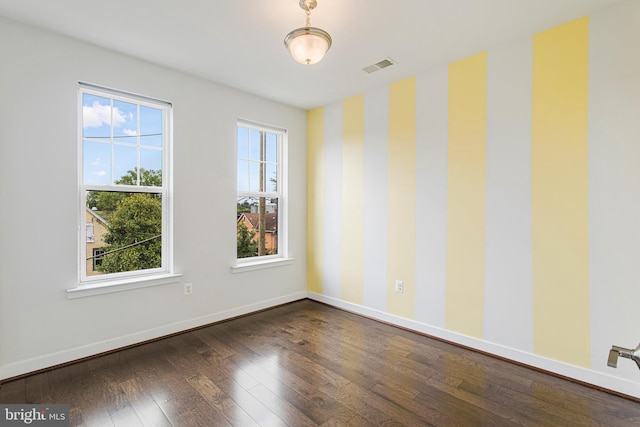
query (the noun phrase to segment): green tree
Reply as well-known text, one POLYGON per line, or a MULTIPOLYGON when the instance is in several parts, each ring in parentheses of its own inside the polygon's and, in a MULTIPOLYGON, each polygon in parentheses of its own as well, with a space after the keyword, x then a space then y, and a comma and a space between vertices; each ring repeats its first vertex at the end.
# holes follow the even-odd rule
POLYGON ((109 216, 107 231, 104 237, 104 242, 108 245, 102 248, 106 251, 98 271, 105 273, 112 273, 157 268, 161 267, 162 201, 153 195, 145 193, 131 193, 118 201, 114 210, 109 216))
MULTIPOLYGON (((140 186, 147 186, 162 187, 162 170, 149 170, 142 168, 140 170, 140 186)), ((129 170, 128 172, 115 182, 115 184, 124 185, 136 185, 137 177, 137 168, 134 168, 134 170, 129 170)))
POLYGON ((88 208, 96 210, 100 212, 107 217, 111 213, 116 210, 116 207, 119 201, 129 196, 129 193, 102 191, 91 191, 88 191, 87 195, 86 204, 88 208))
MULTIPOLYGON (((96 208, 97 211, 103 212, 107 218, 111 212, 116 210, 117 203, 128 196, 133 193, 101 191, 89 191, 87 195, 86 204, 89 209, 96 208)), ((162 187, 162 170, 149 170, 142 168, 140 170, 140 186, 147 186, 162 187)), ((131 170, 114 182, 118 185, 137 185, 137 167, 131 170)))
POLYGON ((237 203, 237 212, 240 213, 247 213, 251 212, 251 206, 248 201, 245 200, 243 203, 237 203))
POLYGON ((240 222, 237 226, 237 258, 244 258, 257 256, 258 252, 258 243, 253 240, 256 233, 252 230, 250 231, 244 223, 240 222))

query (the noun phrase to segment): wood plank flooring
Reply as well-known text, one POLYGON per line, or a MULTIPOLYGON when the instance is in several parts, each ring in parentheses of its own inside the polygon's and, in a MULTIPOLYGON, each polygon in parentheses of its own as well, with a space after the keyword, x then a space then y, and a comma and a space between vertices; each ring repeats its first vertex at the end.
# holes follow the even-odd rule
POLYGON ((92 427, 111 426, 428 426, 618 426, 640 425, 640 403, 612 395, 355 315, 307 299, 269 310, 6 383, 0 389, 0 403, 65 403, 71 406, 71 425, 92 427))

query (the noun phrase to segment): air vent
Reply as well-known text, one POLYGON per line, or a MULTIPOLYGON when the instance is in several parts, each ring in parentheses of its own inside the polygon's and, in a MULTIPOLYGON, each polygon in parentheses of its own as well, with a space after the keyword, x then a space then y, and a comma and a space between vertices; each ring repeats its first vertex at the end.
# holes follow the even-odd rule
POLYGON ((395 64, 395 63, 392 59, 388 58, 385 59, 380 61, 372 65, 366 67, 362 69, 364 71, 368 73, 372 73, 395 64))

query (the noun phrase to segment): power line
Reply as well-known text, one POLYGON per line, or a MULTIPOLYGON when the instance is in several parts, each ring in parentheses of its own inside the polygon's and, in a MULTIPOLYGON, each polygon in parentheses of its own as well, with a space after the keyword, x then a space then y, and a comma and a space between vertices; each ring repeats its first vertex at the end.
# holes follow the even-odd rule
POLYGON ((97 255, 95 255, 91 257, 86 258, 87 261, 96 258, 100 258, 105 256, 106 255, 127 249, 141 244, 154 239, 161 237, 162 236, 161 234, 129 245, 128 245, 97 255))

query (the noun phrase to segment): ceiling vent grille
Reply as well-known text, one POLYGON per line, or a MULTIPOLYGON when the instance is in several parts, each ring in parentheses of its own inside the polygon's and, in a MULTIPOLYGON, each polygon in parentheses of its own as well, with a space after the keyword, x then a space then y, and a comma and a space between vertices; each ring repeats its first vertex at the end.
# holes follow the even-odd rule
POLYGON ((380 61, 372 65, 363 68, 362 70, 368 73, 372 73, 395 64, 395 63, 392 59, 388 58, 385 59, 380 61))

